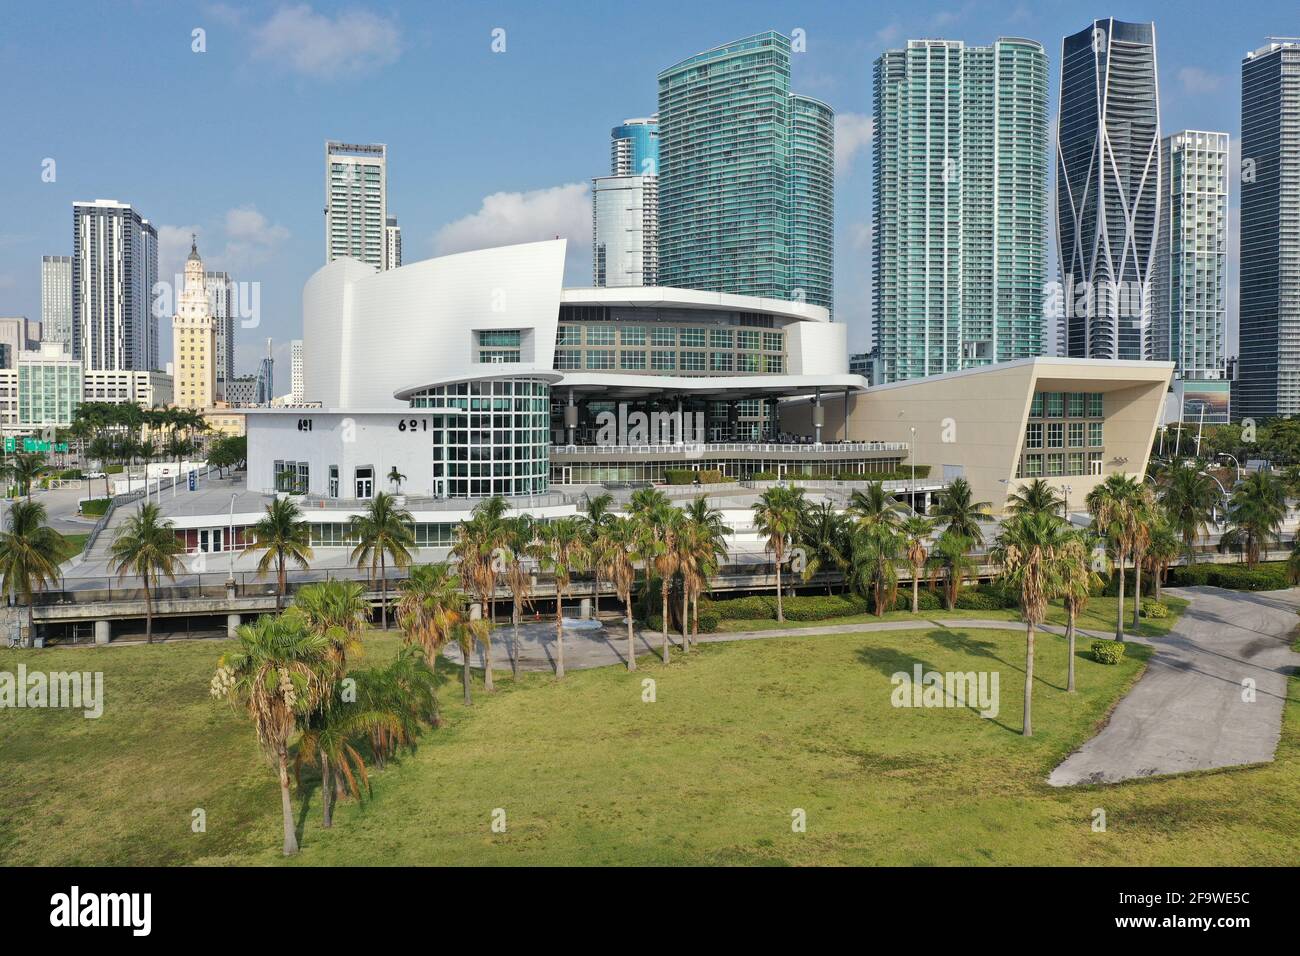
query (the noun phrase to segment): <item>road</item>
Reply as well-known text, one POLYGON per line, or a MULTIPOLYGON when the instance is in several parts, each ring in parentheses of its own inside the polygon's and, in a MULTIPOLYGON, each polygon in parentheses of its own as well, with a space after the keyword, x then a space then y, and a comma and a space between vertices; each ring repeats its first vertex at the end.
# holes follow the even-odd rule
POLYGON ((1167 591, 1191 602, 1168 637, 1146 642, 1157 649, 1141 679, 1117 706, 1105 728, 1054 770, 1047 780, 1053 786, 1106 783, 1144 777, 1273 761, 1279 737, 1290 672, 1300 665, 1300 655, 1290 650, 1299 623, 1300 591, 1237 592, 1211 588, 1192 588, 1167 591))

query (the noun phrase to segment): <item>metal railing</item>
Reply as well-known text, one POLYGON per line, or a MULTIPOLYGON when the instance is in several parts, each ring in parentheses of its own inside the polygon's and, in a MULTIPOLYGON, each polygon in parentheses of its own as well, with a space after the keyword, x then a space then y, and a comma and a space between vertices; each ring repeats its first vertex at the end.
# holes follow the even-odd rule
POLYGON ((621 454, 661 455, 666 454, 683 455, 687 454, 712 456, 730 453, 745 453, 785 455, 819 453, 903 452, 909 450, 906 442, 825 442, 821 443, 737 442, 707 443, 615 445, 569 445, 551 446, 550 453, 554 456, 621 454))

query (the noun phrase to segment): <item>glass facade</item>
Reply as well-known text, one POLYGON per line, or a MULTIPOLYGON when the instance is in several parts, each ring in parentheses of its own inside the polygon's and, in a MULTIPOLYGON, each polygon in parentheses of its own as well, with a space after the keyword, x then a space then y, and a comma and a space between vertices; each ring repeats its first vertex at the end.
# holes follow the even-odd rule
POLYGON ((660 233, 659 280, 666 286, 804 301, 830 309, 833 267, 830 233, 833 208, 833 114, 823 103, 790 94, 790 40, 781 34, 770 32, 735 41, 685 60, 659 73, 660 233))
POLYGON ((17 371, 17 393, 18 423, 20 427, 58 427, 70 425, 77 407, 82 402, 83 371, 80 362, 58 359, 49 361, 19 361, 17 371))
POLYGON ((530 495, 546 492, 548 480, 550 393, 548 384, 523 377, 455 383, 419 391, 410 398, 411 407, 433 410, 430 422, 435 496, 451 498, 530 495))
POLYGON ((931 40, 909 41, 905 48, 886 51, 874 64, 873 303, 883 381, 896 381, 1043 354, 1043 292, 1046 275, 1047 148, 1047 58, 1040 44, 1030 40, 1000 39, 987 47, 967 47, 959 41, 931 40))
POLYGON ((1068 392, 1036 392, 1033 397, 1025 432, 1021 457, 1016 474, 1016 478, 1059 477, 1101 474, 1104 449, 1104 393, 1068 392))
POLYGON ((869 479, 872 474, 897 471, 902 467, 900 458, 883 458, 855 461, 810 458, 805 460, 708 457, 707 460, 643 460, 632 462, 569 462, 556 458, 551 465, 551 481, 556 484, 583 484, 608 482, 665 481, 665 472, 695 468, 702 470, 720 470, 725 477, 735 480, 744 479, 763 472, 809 475, 827 479, 847 473, 858 473, 869 479))
POLYGON ((332 142, 326 144, 326 263, 340 257, 352 257, 382 270, 385 266, 386 180, 386 146, 379 144, 351 144, 332 142))
POLYGON ((593 286, 600 287, 658 286, 658 181, 657 176, 600 176, 592 181, 593 216, 593 286))
POLYGON ((1154 25, 1104 19, 1063 40, 1058 128, 1057 213, 1060 271, 1064 297, 1067 355, 1078 357, 1139 360, 1151 358, 1150 324, 1151 318, 1150 285, 1153 276, 1160 197, 1157 73, 1154 25))

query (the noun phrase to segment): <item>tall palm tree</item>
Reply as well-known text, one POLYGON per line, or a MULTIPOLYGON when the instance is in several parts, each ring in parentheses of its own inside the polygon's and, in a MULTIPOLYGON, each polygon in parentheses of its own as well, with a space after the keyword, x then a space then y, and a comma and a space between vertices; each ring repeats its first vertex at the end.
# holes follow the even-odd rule
POLYGON ((1045 478, 1034 478, 1021 485, 1007 497, 1006 509, 1010 515, 1031 514, 1056 514, 1062 510, 1065 504, 1063 497, 1045 478))
POLYGON ((64 537, 46 524, 46 509, 42 503, 18 501, 12 504, 5 521, 5 529, 0 535, 0 587, 15 602, 20 596, 27 607, 28 632, 27 646, 31 647, 34 642, 33 592, 59 580, 59 564, 66 554, 68 546, 64 537))
POLYGON ((160 507, 155 504, 143 504, 136 513, 130 516, 118 529, 110 548, 109 571, 123 578, 130 574, 138 576, 141 580, 146 602, 146 640, 152 644, 152 589, 158 585, 162 575, 173 581, 181 565, 182 544, 177 538, 172 522, 161 517, 160 507))
POLYGON ((632 603, 634 596, 636 569, 635 563, 639 557, 638 551, 640 539, 635 521, 631 517, 621 518, 616 516, 608 529, 607 536, 610 547, 603 553, 604 569, 625 609, 625 620, 628 645, 627 668, 630 672, 636 670, 636 660, 632 603))
POLYGON ((806 506, 803 488, 779 485, 765 490, 753 508, 754 526, 765 540, 765 550, 773 554, 776 572, 777 621, 784 624, 781 571, 787 550, 793 537, 797 534, 806 506))
POLYGON ((380 580, 382 629, 388 630, 386 567, 389 560, 398 570, 410 567, 411 551, 415 546, 412 514, 405 509, 398 507, 394 496, 380 491, 370 502, 365 512, 351 517, 350 533, 356 544, 349 558, 359 568, 368 567, 372 579, 377 569, 380 580))
POLYGON ((33 483, 38 479, 45 469, 45 462, 44 455, 35 452, 29 453, 19 452, 14 455, 10 461, 9 468, 10 475, 18 487, 19 493, 25 495, 27 502, 31 501, 33 483))
POLYGON ((946 531, 969 540, 973 546, 980 546, 984 541, 981 522, 987 519, 991 506, 989 502, 972 500, 973 492, 965 478, 957 478, 939 495, 931 514, 946 531))
POLYGON ((1112 556, 1119 580, 1115 640, 1124 641, 1125 562, 1132 552, 1143 505, 1143 494, 1138 481, 1130 476, 1114 472, 1088 492, 1086 499, 1087 506, 1094 519, 1094 526, 1106 541, 1112 556))
POLYGON ((573 574, 585 569, 587 558, 586 541, 580 521, 575 517, 566 517, 541 524, 538 530, 538 555, 543 568, 552 572, 556 594, 555 606, 557 645, 556 678, 565 677, 563 638, 563 601, 571 587, 573 574))
POLYGON ((212 694, 243 706, 255 727, 259 744, 277 769, 280 784, 283 827, 283 855, 288 856, 298 852, 289 782, 289 744, 302 721, 316 709, 331 690, 333 668, 327 658, 328 639, 310 631, 301 615, 285 615, 262 615, 256 622, 242 625, 238 630, 239 649, 222 657, 212 683, 212 694))
POLYGON ((1235 488, 1228 505, 1228 523, 1243 543, 1248 567, 1253 568, 1259 563, 1263 551, 1278 540, 1286 510, 1285 487, 1280 479, 1268 472, 1258 471, 1250 474, 1235 488))
POLYGON ((896 602, 898 579, 897 567, 903 553, 902 539, 893 523, 884 522, 874 523, 859 521, 852 533, 852 573, 856 587, 864 594, 869 591, 872 595, 876 617, 881 616, 896 602))
POLYGON ((512 674, 517 680, 519 663, 519 628, 524 608, 531 605, 533 578, 531 571, 523 562, 533 554, 536 538, 535 525, 532 516, 524 514, 506 520, 505 557, 505 580, 512 597, 512 629, 511 658, 512 674))
POLYGON ((401 473, 395 464, 386 477, 389 482, 393 485, 395 495, 400 495, 402 483, 407 479, 407 476, 401 473))
POLYGON ((276 609, 281 611, 287 590, 286 564, 291 561, 305 571, 314 555, 311 546, 310 526, 303 517, 299 506, 290 498, 276 498, 267 505, 265 514, 250 530, 249 549, 265 551, 257 566, 259 578, 275 566, 278 585, 276 609))
POLYGON ((903 519, 905 511, 902 505, 884 490, 882 482, 870 482, 864 490, 855 490, 850 497, 846 511, 858 524, 870 527, 884 526, 896 531, 903 519))
MULTIPOLYGON (((719 570, 728 553, 725 540, 732 532, 724 521, 721 510, 709 503, 707 496, 698 494, 683 510, 678 564, 683 578, 684 605, 683 624, 690 617, 692 621, 693 639, 698 641, 698 606, 700 597, 708 590, 710 580, 719 570)), ((688 652, 692 640, 686 640, 685 647, 688 652)))
POLYGON ((1196 556, 1195 544, 1198 537, 1206 536, 1221 494, 1213 479, 1186 462, 1177 461, 1163 472, 1160 483, 1160 499, 1170 524, 1182 539, 1183 548, 1189 563, 1194 563, 1196 556))
POLYGON ((484 687, 487 692, 494 692, 490 632, 495 623, 495 596, 498 574, 504 572, 507 563, 505 555, 508 533, 503 512, 509 507, 502 497, 497 496, 483 501, 476 505, 469 521, 463 522, 457 527, 451 553, 460 563, 460 576, 477 594, 482 617, 488 622, 485 650, 484 687))
MULTIPOLYGON (((797 546, 803 550, 805 556, 802 578, 805 583, 824 571, 838 572, 843 580, 847 580, 851 545, 850 538, 851 524, 847 515, 839 510, 828 500, 807 507, 796 535, 797 546)), ((827 583, 827 594, 832 594, 832 586, 827 583)))
POLYGON ((369 610, 365 597, 364 587, 358 582, 332 579, 305 585, 295 595, 295 609, 304 616, 310 630, 325 637, 328 642, 328 656, 335 669, 336 680, 346 675, 348 654, 359 649, 369 610))
POLYGON ((670 646, 668 637, 669 615, 668 599, 673 578, 677 572, 677 554, 675 537, 681 521, 681 513, 662 493, 654 489, 642 489, 634 493, 629 503, 638 536, 637 551, 647 563, 647 571, 652 568, 660 583, 662 622, 662 659, 665 664, 670 663, 670 646))
POLYGON ((1150 544, 1153 527, 1160 518, 1154 494, 1150 486, 1139 481, 1133 501, 1136 521, 1130 543, 1135 571, 1135 583, 1133 607, 1133 631, 1138 632, 1140 625, 1141 593, 1141 576, 1145 559, 1145 553, 1150 544))
POLYGON ((593 612, 595 619, 599 620, 600 609, 601 577, 605 554, 610 544, 605 532, 615 516, 612 511, 613 496, 606 492, 593 497, 589 494, 584 495, 584 502, 578 514, 592 557, 591 566, 593 574, 593 612))
POLYGON ((487 622, 471 620, 465 596, 461 589, 461 580, 452 566, 446 563, 413 566, 408 577, 398 584, 399 597, 396 611, 399 626, 403 630, 405 643, 418 645, 422 650, 428 666, 434 669, 439 651, 450 642, 456 642, 462 653, 462 680, 464 700, 467 705, 472 704, 471 683, 471 666, 474 642, 483 640, 487 622))
POLYGON ((1063 577, 1060 551, 1068 539, 1069 534, 1061 520, 1054 515, 1040 513, 1016 516, 1003 524, 993 552, 994 560, 1000 565, 1002 579, 1019 593, 1021 610, 1026 624, 1026 659, 1022 735, 1032 736, 1032 696, 1035 631, 1043 622, 1048 602, 1061 591, 1063 577))
POLYGON ((1144 553, 1144 564, 1152 579, 1153 598, 1159 603, 1161 597, 1161 585, 1169 569, 1183 549, 1180 540, 1166 519, 1162 518, 1152 525, 1148 543, 1144 553))
POLYGON ((930 540, 935 528, 935 521, 920 515, 914 515, 905 519, 900 527, 903 547, 908 561, 911 567, 912 585, 912 613, 916 615, 919 611, 919 589, 921 573, 928 559, 930 540))
POLYGON ((1067 616, 1067 638, 1068 656, 1067 691, 1073 693, 1075 689, 1075 660, 1076 624, 1078 616, 1087 607, 1093 588, 1101 586, 1101 576, 1092 568, 1091 557, 1093 549, 1090 539, 1091 532, 1071 532, 1057 551, 1061 560, 1061 582, 1060 593, 1067 616))
POLYGON ((948 610, 954 610, 956 601, 965 582, 976 574, 978 564, 970 555, 972 541, 951 531, 944 531, 938 538, 931 549, 929 560, 932 569, 931 588, 937 581, 942 580, 944 589, 945 605, 948 610))

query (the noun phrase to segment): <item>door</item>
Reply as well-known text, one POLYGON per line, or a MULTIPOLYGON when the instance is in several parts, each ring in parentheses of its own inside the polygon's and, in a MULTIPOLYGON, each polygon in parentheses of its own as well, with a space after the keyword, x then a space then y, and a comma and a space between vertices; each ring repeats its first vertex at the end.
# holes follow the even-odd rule
POLYGON ((360 467, 355 470, 355 497, 359 499, 368 499, 373 497, 374 477, 373 467, 360 467))

